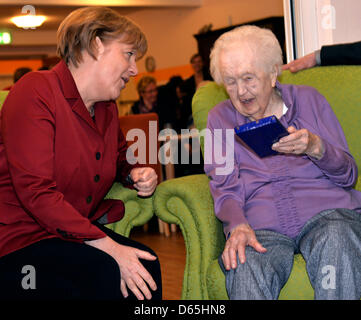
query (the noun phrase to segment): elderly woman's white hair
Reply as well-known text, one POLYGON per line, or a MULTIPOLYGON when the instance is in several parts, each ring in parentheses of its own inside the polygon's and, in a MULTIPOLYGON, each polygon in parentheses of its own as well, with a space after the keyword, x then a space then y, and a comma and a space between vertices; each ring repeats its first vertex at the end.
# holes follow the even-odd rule
POLYGON ((218 84, 222 84, 223 82, 219 64, 219 57, 222 50, 226 50, 230 45, 246 43, 253 45, 256 50, 257 57, 260 59, 260 63, 264 66, 264 71, 271 73, 276 66, 277 76, 281 74, 281 67, 283 63, 282 50, 276 37, 271 30, 251 25, 243 25, 245 26, 238 27, 221 35, 216 41, 210 55, 210 71, 213 78, 218 84))

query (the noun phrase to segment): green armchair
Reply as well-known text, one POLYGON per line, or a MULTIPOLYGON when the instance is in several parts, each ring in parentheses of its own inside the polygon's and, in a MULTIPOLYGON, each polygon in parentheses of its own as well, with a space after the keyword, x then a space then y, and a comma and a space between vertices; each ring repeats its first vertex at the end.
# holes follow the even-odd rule
MULTIPOLYGON (((228 299, 225 284, 225 278, 218 264, 217 260, 223 249, 225 241, 222 224, 214 215, 213 203, 208 184, 209 180, 206 175, 192 175, 162 182, 158 187, 154 196, 154 207, 156 215, 166 222, 178 224, 183 234, 187 253, 182 292, 182 299, 228 299)), ((361 168, 361 146, 359 142, 361 135, 361 66, 335 66, 333 67, 319 67, 292 74, 287 71, 283 73, 279 80, 283 83, 301 84, 315 87, 322 94, 326 97, 337 116, 344 130, 351 152, 355 158, 359 168, 361 168)), ((193 116, 196 127, 200 131, 206 127, 208 111, 218 103, 228 98, 226 90, 212 82, 197 90, 192 102, 193 116)), ((313 290, 307 275, 304 261, 301 255, 295 255, 294 264, 289 280, 281 291, 279 299, 313 299, 313 290)), ((356 189, 361 190, 361 179, 359 178, 356 189)))
MULTIPOLYGON (((135 226, 141 226, 147 223, 152 217, 154 213, 153 206, 153 201, 152 197, 146 198, 142 198, 137 196, 136 190, 132 190, 128 188, 123 187, 121 183, 115 182, 111 189, 106 196, 105 199, 118 199, 123 201, 125 206, 125 213, 124 217, 120 221, 106 225, 111 229, 116 232, 124 236, 129 237, 131 229, 135 226)), ((0 112, 2 106, 9 91, 0 91, 0 112)))
POLYGON ((125 215, 120 221, 107 225, 107 227, 120 234, 124 236, 129 237, 130 232, 134 226, 142 226, 148 222, 152 217, 154 213, 153 206, 153 201, 152 197, 142 198, 137 196, 137 191, 126 188, 120 183, 115 182, 112 187, 104 199, 114 199, 123 200, 125 207, 125 215))

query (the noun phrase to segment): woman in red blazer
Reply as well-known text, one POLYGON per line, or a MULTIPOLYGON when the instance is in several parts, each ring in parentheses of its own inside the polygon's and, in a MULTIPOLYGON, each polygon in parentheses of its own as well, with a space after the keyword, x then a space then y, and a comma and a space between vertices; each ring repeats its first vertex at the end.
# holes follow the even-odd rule
POLYGON ((118 299, 124 297, 161 299, 161 280, 159 263, 154 253, 144 246, 119 235, 99 224, 97 220, 108 223, 121 219, 124 213, 124 204, 120 201, 103 199, 115 180, 134 185, 141 197, 153 194, 157 181, 156 172, 150 168, 136 168, 128 163, 126 157, 126 142, 120 130, 115 100, 130 78, 137 74, 136 60, 145 54, 147 47, 145 36, 135 24, 108 8, 93 7, 75 10, 63 21, 58 30, 58 53, 63 60, 50 71, 32 72, 24 76, 12 89, 3 106, 1 117, 0 146, 0 297, 10 298, 69 299, 118 299))

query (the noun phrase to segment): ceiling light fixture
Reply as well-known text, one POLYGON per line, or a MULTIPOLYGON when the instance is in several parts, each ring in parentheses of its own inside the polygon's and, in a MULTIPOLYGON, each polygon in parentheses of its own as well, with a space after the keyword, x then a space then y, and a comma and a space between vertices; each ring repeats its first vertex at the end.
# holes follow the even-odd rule
POLYGON ((34 15, 30 14, 28 15, 18 16, 11 18, 11 20, 17 27, 25 29, 30 29, 28 28, 34 29, 37 27, 41 26, 46 19, 46 17, 44 16, 34 15))

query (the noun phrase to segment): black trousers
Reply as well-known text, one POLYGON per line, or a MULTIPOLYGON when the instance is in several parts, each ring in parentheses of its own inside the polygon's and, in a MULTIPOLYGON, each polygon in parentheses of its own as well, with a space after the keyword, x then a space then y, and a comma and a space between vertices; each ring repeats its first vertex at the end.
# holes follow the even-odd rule
MULTIPOLYGON (((54 238, 42 240, 0 258, 0 300, 119 300, 124 299, 120 290, 120 271, 117 263, 111 256, 101 250, 88 245, 54 238)), ((141 262, 152 276, 157 285, 157 291, 150 290, 152 294, 152 299, 162 300, 162 291, 161 274, 159 260, 151 261, 140 259, 141 262)), ((120 244, 133 247, 150 252, 153 255, 157 256, 151 249, 142 244, 122 236, 103 226, 96 225, 111 238, 120 244)), ((137 299, 128 287, 129 296, 125 300, 137 299)))

